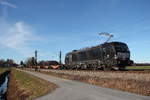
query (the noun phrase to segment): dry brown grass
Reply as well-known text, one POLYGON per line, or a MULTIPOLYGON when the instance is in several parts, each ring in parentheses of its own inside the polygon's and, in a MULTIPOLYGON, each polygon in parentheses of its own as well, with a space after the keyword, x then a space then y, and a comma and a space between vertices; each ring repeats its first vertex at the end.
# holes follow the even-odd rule
POLYGON ((10 68, 0 67, 0 74, 1 74, 6 71, 9 70, 10 70, 10 68))
POLYGON ((38 98, 36 97, 42 96, 46 94, 51 92, 57 88, 58 86, 52 83, 39 78, 35 77, 24 72, 23 72, 13 69, 11 73, 10 78, 8 89, 8 93, 7 94, 8 100, 32 100, 34 98, 38 98))
POLYGON ((32 94, 30 93, 26 90, 20 87, 19 84, 15 78, 13 73, 11 73, 10 76, 9 84, 8 85, 7 98, 9 100, 26 100, 29 96, 30 95, 32 94))
POLYGON ((92 84, 97 85, 108 88, 118 89, 119 90, 126 91, 139 94, 150 96, 150 74, 149 72, 144 73, 138 72, 137 73, 131 72, 110 72, 92 71, 80 71, 62 70, 50 70, 48 71, 42 71, 40 72, 55 76, 67 79, 75 80, 92 84))

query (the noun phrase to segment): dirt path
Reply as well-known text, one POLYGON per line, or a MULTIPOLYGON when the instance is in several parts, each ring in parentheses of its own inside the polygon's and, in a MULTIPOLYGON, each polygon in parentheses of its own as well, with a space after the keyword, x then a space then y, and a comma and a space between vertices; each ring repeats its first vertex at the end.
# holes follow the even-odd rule
POLYGON ((33 75, 46 80, 52 82, 56 84, 60 87, 50 94, 47 95, 36 99, 37 100, 150 100, 150 97, 146 96, 143 96, 130 93, 126 92, 119 91, 101 87, 88 84, 74 81, 58 78, 43 74, 35 72, 25 71, 23 71, 33 75))

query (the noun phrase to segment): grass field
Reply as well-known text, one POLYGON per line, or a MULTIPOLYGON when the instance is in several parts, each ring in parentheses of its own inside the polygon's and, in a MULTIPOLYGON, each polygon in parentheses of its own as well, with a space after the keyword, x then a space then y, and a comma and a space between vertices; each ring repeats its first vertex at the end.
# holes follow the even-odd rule
POLYGON ((0 67, 0 74, 6 71, 7 70, 11 69, 10 68, 6 68, 0 67))
MULTIPOLYGON (((33 76, 21 71, 19 71, 15 69, 13 69, 11 75, 10 89, 11 88, 9 92, 10 92, 10 95, 14 95, 14 97, 16 97, 15 95, 19 94, 17 95, 21 97, 20 98, 24 97, 28 99, 20 99, 23 100, 33 100, 31 99, 36 98, 38 97, 46 94, 51 92, 57 88, 58 87, 54 84, 49 82, 33 76), (17 86, 15 86, 13 85, 17 84, 17 86), (18 93, 16 93, 16 91, 17 89, 18 93)), ((15 100, 20 100, 16 98, 15 98, 15 100)))
POLYGON ((137 93, 138 94, 150 96, 150 77, 150 73, 146 71, 95 71, 75 70, 48 70, 44 71, 44 70, 39 72, 47 74, 54 76, 62 78, 74 80, 83 82, 95 85, 98 85, 102 87, 115 89, 129 92, 133 93, 137 93))
POLYGON ((139 69, 150 70, 150 66, 127 66, 126 69, 139 69))

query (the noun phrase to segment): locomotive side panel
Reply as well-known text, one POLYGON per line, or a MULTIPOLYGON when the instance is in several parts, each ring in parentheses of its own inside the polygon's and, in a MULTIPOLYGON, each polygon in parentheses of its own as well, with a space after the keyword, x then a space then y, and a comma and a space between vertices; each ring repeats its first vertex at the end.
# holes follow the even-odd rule
POLYGON ((124 68, 124 66, 128 65, 129 62, 131 62, 130 59, 130 52, 126 44, 121 42, 112 42, 110 43, 106 43, 99 46, 94 47, 81 50, 77 50, 67 54, 65 60, 65 64, 69 67, 67 68, 76 69, 95 69, 102 68, 106 70, 109 70, 114 67, 123 68, 124 68))
MULTIPOLYGON (((76 68, 83 69, 89 68, 93 69, 91 68, 96 68, 102 64, 103 62, 102 63, 103 59, 102 61, 103 57, 103 53, 104 55, 102 48, 100 47, 95 47, 93 48, 92 48, 85 50, 78 52, 80 51, 76 52, 73 52, 68 55, 71 55, 72 57, 72 59, 70 58, 71 59, 69 63, 68 63, 70 68, 72 69, 76 68)), ((67 60, 67 57, 66 58, 67 60)))

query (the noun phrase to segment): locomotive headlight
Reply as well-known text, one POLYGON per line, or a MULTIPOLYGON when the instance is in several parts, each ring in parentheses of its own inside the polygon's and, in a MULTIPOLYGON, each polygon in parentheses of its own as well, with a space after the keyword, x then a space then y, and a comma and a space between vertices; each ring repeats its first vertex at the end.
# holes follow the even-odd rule
POLYGON ((118 58, 116 54, 115 53, 114 59, 117 59, 118 58))

